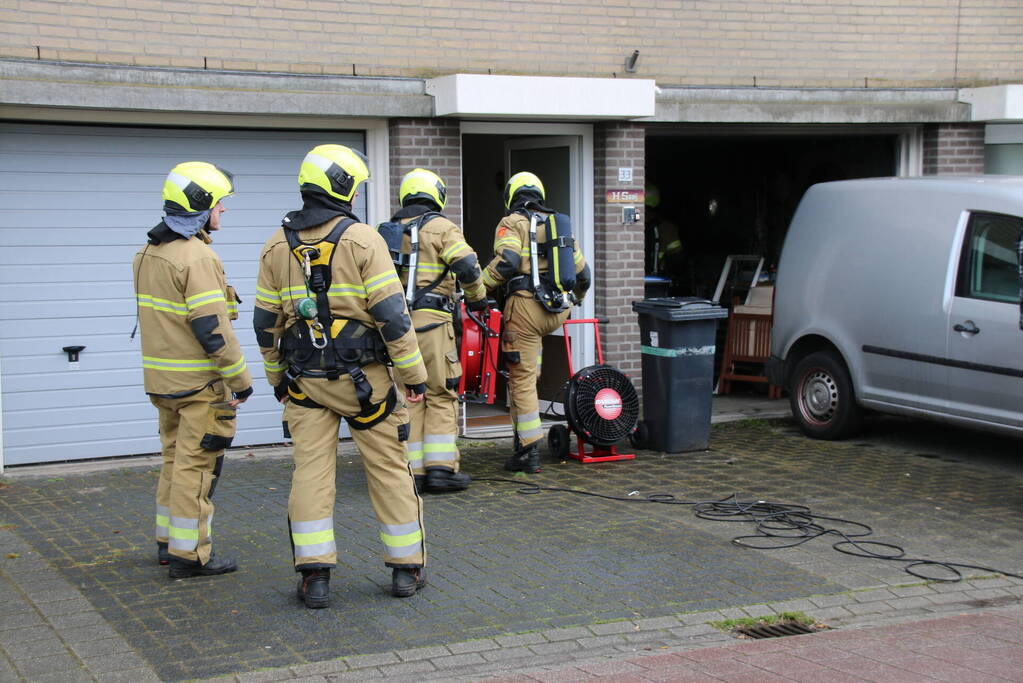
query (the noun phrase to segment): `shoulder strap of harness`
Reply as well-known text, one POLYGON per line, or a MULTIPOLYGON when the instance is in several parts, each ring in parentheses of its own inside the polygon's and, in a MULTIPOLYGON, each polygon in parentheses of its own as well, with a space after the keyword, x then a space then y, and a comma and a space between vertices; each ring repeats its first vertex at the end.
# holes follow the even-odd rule
POLYGON ((434 218, 444 217, 440 212, 428 211, 409 223, 411 248, 408 279, 406 289, 406 300, 411 310, 423 297, 434 289, 442 282, 449 272, 449 268, 446 262, 440 275, 429 284, 421 288, 415 288, 416 268, 418 260, 418 231, 428 222, 434 218))
POLYGON ((332 332, 333 317, 330 310, 329 291, 332 280, 331 267, 337 245, 344 232, 358 221, 346 216, 338 222, 327 236, 314 244, 306 244, 299 239, 296 231, 285 229, 285 234, 292 253, 305 265, 307 257, 310 263, 306 273, 308 289, 315 295, 316 305, 316 322, 324 339, 324 348, 330 348, 329 352, 324 354, 327 360, 326 377, 330 380, 339 379, 342 367, 353 381, 363 414, 367 414, 374 409, 371 401, 372 389, 364 372, 357 362, 346 360, 345 356, 338 352, 332 332), (329 254, 322 254, 325 242, 329 244, 329 254), (314 245, 321 245, 320 250, 314 245), (315 254, 309 253, 310 248, 315 254))

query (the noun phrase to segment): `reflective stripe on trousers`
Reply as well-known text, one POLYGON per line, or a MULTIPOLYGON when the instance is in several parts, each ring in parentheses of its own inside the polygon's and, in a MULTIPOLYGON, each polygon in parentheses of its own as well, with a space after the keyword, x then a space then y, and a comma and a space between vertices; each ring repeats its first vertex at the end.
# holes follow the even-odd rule
POLYGON ((409 462, 412 466, 414 470, 419 467, 424 457, 423 442, 407 442, 407 453, 409 462))
POLYGON ((419 522, 415 521, 410 523, 394 525, 380 523, 380 537, 385 547, 387 556, 399 559, 409 557, 420 553, 422 549, 423 534, 419 522))
POLYGON ((524 442, 530 442, 540 438, 542 434, 541 421, 538 411, 516 415, 515 426, 515 430, 518 435, 520 440, 524 442))
POLYGON ((427 468, 431 462, 449 462, 456 459, 457 451, 455 444, 455 434, 427 434, 424 436, 423 449, 424 463, 427 468))
POLYGON ((292 541, 294 545, 294 553, 296 558, 313 557, 324 555, 336 552, 332 518, 328 517, 323 519, 308 521, 290 521, 292 541))
MULTIPOLYGON (((168 533, 169 541, 169 548, 184 551, 195 551, 199 541, 199 520, 170 516, 169 521, 168 533)), ((207 521, 208 537, 212 538, 212 514, 207 521)))
POLYGON ((168 538, 169 534, 168 532, 170 513, 170 508, 167 506, 156 504, 156 536, 159 538, 168 538))

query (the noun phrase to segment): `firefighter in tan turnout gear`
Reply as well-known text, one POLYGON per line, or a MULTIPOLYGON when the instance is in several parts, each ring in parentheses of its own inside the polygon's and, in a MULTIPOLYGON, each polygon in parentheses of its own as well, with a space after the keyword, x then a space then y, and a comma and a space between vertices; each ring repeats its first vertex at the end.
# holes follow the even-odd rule
POLYGON ((287 510, 295 569, 301 573, 297 595, 310 609, 329 605, 329 575, 337 560, 333 521, 337 443, 341 418, 346 419, 362 459, 384 549, 385 564, 393 568, 391 591, 396 597, 410 596, 424 585, 425 550, 421 506, 403 444, 408 435, 408 412, 402 400, 421 401, 427 376, 398 277, 384 241, 374 228, 358 221, 351 204, 361 183, 369 178, 367 162, 359 152, 340 145, 318 145, 303 160, 298 177, 304 208, 286 214, 281 227, 266 243, 261 255, 253 323, 268 380, 285 406, 284 417, 294 444, 295 467, 287 510), (389 363, 407 389, 406 396, 398 396, 389 363))
POLYGON ((456 391, 461 373, 455 339, 453 316, 456 312, 455 290, 456 280, 464 290, 467 307, 474 311, 486 309, 487 301, 476 254, 466 242, 460 228, 440 213, 446 203, 446 186, 440 177, 428 170, 417 168, 405 175, 399 189, 400 210, 378 229, 392 251, 392 258, 401 271, 402 283, 428 376, 425 400, 410 406, 411 432, 407 446, 409 460, 416 478, 417 489, 435 493, 462 490, 468 487, 471 477, 459 471, 459 454, 456 444, 458 399, 456 391), (412 286, 408 281, 413 270, 414 276, 412 286))
POLYGON ((159 564, 170 564, 169 575, 174 578, 227 573, 236 569, 234 560, 213 554, 211 537, 214 507, 211 500, 223 462, 223 453, 235 434, 235 408, 252 393, 251 379, 230 321, 237 318, 238 301, 233 288, 227 285, 221 261, 211 247, 209 233, 218 229, 224 208, 220 200, 233 193, 231 174, 207 162, 186 162, 173 167, 163 187, 165 218, 148 233, 149 241, 135 256, 133 266, 143 360, 145 390, 158 410, 163 462, 156 497, 156 534, 159 564))
POLYGON ((537 392, 538 363, 543 337, 560 327, 569 316, 572 305, 581 301, 590 285, 590 270, 574 241, 569 217, 544 207, 545 193, 541 180, 531 172, 520 172, 509 178, 504 191, 506 215, 497 226, 494 244, 494 257, 482 274, 487 290, 504 293, 501 348, 507 365, 512 418, 515 436, 515 451, 504 465, 508 471, 540 472, 539 441, 542 435, 537 392))

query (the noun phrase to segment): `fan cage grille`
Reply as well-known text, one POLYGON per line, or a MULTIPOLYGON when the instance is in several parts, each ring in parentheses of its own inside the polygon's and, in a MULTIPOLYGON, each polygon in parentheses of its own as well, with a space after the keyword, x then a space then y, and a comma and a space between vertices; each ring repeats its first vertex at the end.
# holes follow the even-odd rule
POLYGON ((569 380, 566 407, 568 423, 583 440, 595 446, 611 446, 626 438, 635 430, 639 415, 639 401, 637 393, 629 378, 611 365, 594 365, 580 370, 569 380), (621 398, 621 413, 612 419, 606 419, 597 412, 596 405, 597 394, 604 389, 613 389, 621 398))

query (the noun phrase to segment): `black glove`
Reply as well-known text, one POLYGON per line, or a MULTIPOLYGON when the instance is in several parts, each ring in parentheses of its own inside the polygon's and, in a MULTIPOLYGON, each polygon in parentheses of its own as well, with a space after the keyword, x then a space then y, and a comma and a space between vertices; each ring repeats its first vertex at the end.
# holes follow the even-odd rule
POLYGON ((289 382, 286 380, 274 387, 274 393, 275 399, 279 402, 284 398, 288 396, 288 390, 289 382))
POLYGON ((407 385, 407 388, 415 394, 422 395, 426 393, 426 383, 419 383, 412 385, 407 385))
POLYGON ((239 392, 233 392, 234 399, 239 400, 245 400, 253 394, 253 389, 250 385, 249 387, 239 392))
POLYGON ((489 306, 488 298, 483 298, 476 301, 466 301, 466 308, 470 311, 474 312, 486 310, 489 306))

